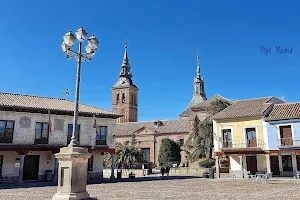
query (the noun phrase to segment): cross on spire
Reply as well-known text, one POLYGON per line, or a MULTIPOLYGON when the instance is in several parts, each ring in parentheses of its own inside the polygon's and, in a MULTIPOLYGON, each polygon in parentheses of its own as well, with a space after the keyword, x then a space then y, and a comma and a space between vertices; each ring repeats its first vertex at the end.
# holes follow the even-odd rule
POLYGON ((128 41, 125 37, 124 44, 125 44, 124 47, 126 50, 128 46, 128 41))
POLYGON ((198 48, 196 52, 197 52, 197 68, 196 73, 197 71, 197 77, 199 80, 201 76, 200 73, 200 51, 198 48))

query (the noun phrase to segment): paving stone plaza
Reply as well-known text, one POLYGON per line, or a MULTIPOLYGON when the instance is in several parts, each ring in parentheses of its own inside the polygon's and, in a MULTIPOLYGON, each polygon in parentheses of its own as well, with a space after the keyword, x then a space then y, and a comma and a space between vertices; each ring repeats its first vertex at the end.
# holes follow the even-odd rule
MULTIPOLYGON (((286 199, 293 200, 300 199, 300 184, 294 184, 292 180, 288 180, 284 179, 280 180, 274 180, 267 184, 253 183, 249 180, 217 179, 207 179, 196 177, 156 177, 151 180, 147 179, 138 179, 134 182, 105 183, 99 184, 91 184, 87 186, 87 190, 92 198, 104 200, 109 199, 117 200, 130 199, 184 199, 188 200, 211 199, 240 199, 286 199)), ((25 183, 22 188, 8 189, 8 186, 1 186, 0 193, 1 200, 50 200, 56 191, 56 186, 41 186, 32 187, 32 184, 28 184, 27 188, 25 183)))

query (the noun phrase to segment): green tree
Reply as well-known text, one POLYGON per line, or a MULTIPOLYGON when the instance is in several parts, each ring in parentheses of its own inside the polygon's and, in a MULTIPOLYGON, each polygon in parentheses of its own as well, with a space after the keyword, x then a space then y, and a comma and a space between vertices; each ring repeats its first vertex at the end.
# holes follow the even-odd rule
POLYGON ((193 122, 193 127, 184 148, 187 155, 188 161, 193 162, 194 162, 202 158, 211 158, 212 156, 213 142, 213 115, 221 111, 227 107, 230 106, 230 102, 220 99, 216 99, 218 100, 213 101, 207 109, 207 116, 201 123, 197 117, 195 119, 193 122))
POLYGON ((172 140, 166 138, 162 140, 159 151, 158 160, 159 164, 165 166, 169 165, 170 162, 176 162, 176 161, 180 162, 181 156, 180 154, 181 150, 180 145, 175 142, 172 140))

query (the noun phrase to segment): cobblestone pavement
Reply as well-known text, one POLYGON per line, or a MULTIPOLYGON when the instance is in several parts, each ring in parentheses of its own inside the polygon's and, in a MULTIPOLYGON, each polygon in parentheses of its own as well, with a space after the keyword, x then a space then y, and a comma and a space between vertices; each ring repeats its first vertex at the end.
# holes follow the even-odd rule
MULTIPOLYGON (((131 199, 129 200, 138 199, 187 199, 191 200, 202 199, 208 200, 209 199, 231 199, 229 200, 237 199, 241 200, 248 199, 274 199, 287 200, 300 199, 300 184, 294 184, 293 181, 283 180, 274 180, 268 184, 254 183, 248 180, 219 179, 187 178, 188 177, 182 178, 171 177, 159 178, 152 178, 152 181, 123 182, 115 183, 92 184, 87 186, 87 189, 91 197, 97 198, 102 200, 107 199, 131 199)), ((56 190, 56 186, 43 186, 28 187, 32 185, 25 185, 21 188, 7 189, 0 187, 0 200, 42 200, 51 199, 56 190)))

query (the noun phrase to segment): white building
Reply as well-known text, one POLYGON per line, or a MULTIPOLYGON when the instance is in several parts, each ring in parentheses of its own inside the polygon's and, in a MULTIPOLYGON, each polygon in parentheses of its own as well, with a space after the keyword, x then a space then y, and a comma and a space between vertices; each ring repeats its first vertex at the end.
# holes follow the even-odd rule
MULTIPOLYGON (((0 175, 1 179, 12 179, 19 182, 29 180, 47 180, 51 174, 54 181, 57 177, 58 162, 55 158, 54 154, 59 152, 60 148, 68 145, 72 134, 74 106, 74 102, 62 99, 16 94, 0 93, 0 175), (23 178, 19 181, 20 169, 23 165, 23 178)), ((114 113, 103 109, 81 104, 79 106, 79 117, 78 121, 79 127, 79 140, 80 146, 86 147, 92 155, 88 162, 89 179, 101 179, 103 176, 103 158, 104 152, 107 152, 115 131, 116 119, 121 116, 114 113), (97 132, 94 125, 96 120, 97 132)))

